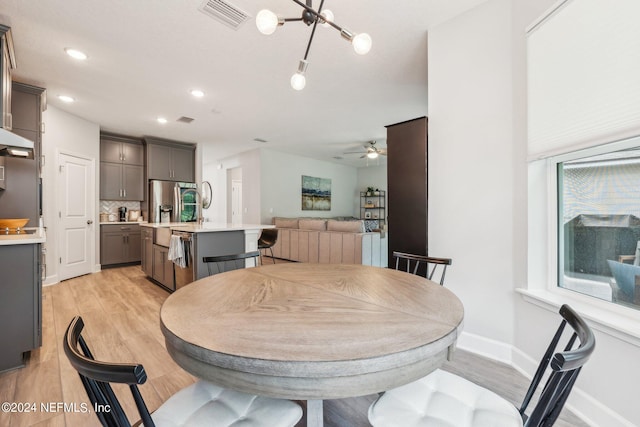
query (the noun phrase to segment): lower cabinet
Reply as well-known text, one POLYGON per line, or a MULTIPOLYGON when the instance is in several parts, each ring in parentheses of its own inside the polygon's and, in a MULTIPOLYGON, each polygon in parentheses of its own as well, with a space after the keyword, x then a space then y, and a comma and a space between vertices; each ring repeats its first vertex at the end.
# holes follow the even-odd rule
POLYGON ((143 271, 147 276, 152 277, 153 275, 153 229, 146 227, 142 227, 141 236, 142 236, 141 249, 141 267, 143 271))
POLYGON ((101 251, 100 258, 102 266, 130 263, 136 263, 141 261, 141 235, 140 226, 136 224, 110 224, 101 226, 101 251))
POLYGON ((3 326, 0 330, 0 372, 6 370, 23 366, 23 353, 40 347, 42 342, 42 299, 41 244, 20 244, 18 245, 0 245, 0 271, 2 271, 2 280, 0 284, 0 322, 3 326))
POLYGON ((169 248, 155 244, 153 244, 152 278, 164 286, 171 290, 175 290, 175 286, 173 262, 168 259, 168 254, 169 248))

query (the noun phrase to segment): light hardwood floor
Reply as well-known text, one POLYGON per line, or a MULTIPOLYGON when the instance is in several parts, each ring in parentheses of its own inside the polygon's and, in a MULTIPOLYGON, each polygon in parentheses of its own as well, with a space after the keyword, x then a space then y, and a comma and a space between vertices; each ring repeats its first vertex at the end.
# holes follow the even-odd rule
MULTIPOLYGON (((0 427, 25 426, 99 426, 98 420, 93 413, 82 413, 81 402, 87 402, 86 394, 76 373, 65 358, 61 343, 66 327, 73 316, 81 315, 85 321, 85 336, 95 356, 107 360, 143 363, 149 380, 140 389, 150 410, 154 410, 174 393, 193 382, 194 378, 176 365, 165 350, 163 337, 159 327, 159 309, 168 293, 146 279, 139 266, 106 270, 46 287, 43 291, 43 347, 31 353, 25 368, 0 374, 0 402, 34 403, 37 410, 27 413, 14 413, 0 412, 0 427), (45 411, 40 404, 65 403, 67 408, 45 411)), ((458 350, 454 362, 447 363, 445 368, 495 391, 516 404, 522 397, 528 381, 516 371, 505 365, 458 350)), ((325 401, 325 427, 350 427, 369 426, 366 415, 369 404, 375 399, 374 395, 348 399, 325 401)), ((116 390, 132 420, 137 420, 136 412, 128 388, 119 386, 116 390)), ((556 427, 580 427, 587 426, 565 409, 556 427)), ((305 426, 304 419, 297 425, 305 426)))

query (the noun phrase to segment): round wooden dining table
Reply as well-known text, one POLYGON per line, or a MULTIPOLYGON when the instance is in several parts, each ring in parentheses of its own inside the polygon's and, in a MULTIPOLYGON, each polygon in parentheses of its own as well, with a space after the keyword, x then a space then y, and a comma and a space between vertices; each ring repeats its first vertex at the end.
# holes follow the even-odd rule
POLYGON ((360 265, 285 263, 235 270, 201 279, 178 290, 166 299, 159 314, 168 352, 177 364, 193 375, 231 389, 254 394, 294 400, 307 400, 307 426, 321 426, 323 422, 322 400, 368 395, 391 389, 423 377, 440 366, 451 354, 462 328, 464 311, 461 301, 449 290, 422 277, 390 269, 360 265))

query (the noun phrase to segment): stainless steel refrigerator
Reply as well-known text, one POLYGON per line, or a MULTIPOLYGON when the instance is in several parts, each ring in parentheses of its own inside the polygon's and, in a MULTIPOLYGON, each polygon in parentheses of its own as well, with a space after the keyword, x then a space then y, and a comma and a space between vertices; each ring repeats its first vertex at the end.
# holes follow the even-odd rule
POLYGON ((193 183, 155 180, 149 181, 149 208, 148 221, 153 223, 170 222, 197 222, 198 208, 197 184, 193 183))

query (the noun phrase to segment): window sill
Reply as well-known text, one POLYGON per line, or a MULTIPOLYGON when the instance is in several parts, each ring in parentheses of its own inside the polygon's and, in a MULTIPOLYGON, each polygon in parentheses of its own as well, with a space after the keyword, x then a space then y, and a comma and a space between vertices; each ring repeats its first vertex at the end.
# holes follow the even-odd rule
POLYGON ((586 319, 594 329, 633 345, 640 347, 640 311, 618 306, 610 307, 603 307, 610 304, 597 301, 590 297, 585 297, 570 291, 559 289, 555 292, 541 289, 527 289, 519 288, 515 291, 520 293, 525 301, 556 313, 561 305, 567 303, 586 319))

